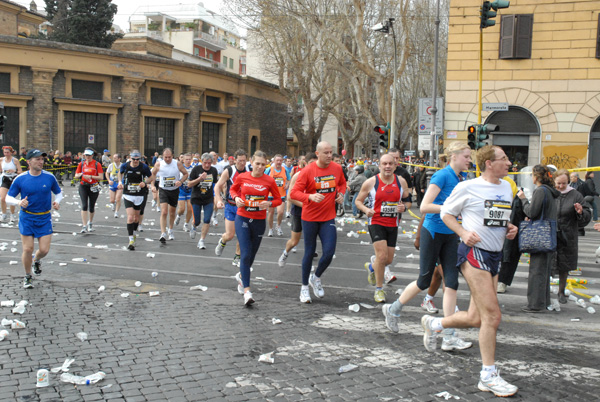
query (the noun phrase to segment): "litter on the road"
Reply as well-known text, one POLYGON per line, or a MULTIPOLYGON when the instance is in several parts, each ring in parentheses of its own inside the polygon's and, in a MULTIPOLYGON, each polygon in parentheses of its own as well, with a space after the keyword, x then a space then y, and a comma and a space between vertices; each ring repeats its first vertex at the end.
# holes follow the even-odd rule
POLYGON ((105 305, 106 307, 110 307, 114 304, 110 302, 106 302, 105 305))
POLYGON ((589 299, 590 303, 595 304, 600 304, 600 295, 596 295, 589 299))
POLYGON ((59 263, 59 266, 67 266, 67 263, 59 263))
POLYGON ((51 371, 53 373, 64 372, 68 372, 69 370, 69 366, 76 360, 67 358, 62 365, 63 366, 52 368, 51 371))
POLYGON ((371 309, 375 308, 375 307, 369 304, 364 303, 360 303, 360 307, 361 306, 367 309, 371 309))
POLYGON ((98 249, 108 249, 108 245, 96 245, 95 248, 98 249))
POLYGON ((145 241, 152 242, 155 240, 150 238, 145 238, 145 241))
POLYGON ((60 380, 63 382, 71 383, 79 385, 87 385, 96 383, 106 377, 106 373, 100 371, 94 374, 84 377, 74 375, 69 373, 65 373, 61 374, 60 380))
POLYGON ((25 307, 28 303, 27 301, 23 300, 20 301, 20 302, 16 304, 12 311, 14 315, 15 314, 23 314, 25 311, 25 307))
POLYGON ((26 324, 20 321, 15 319, 16 320, 12 320, 11 327, 11 329, 22 329, 26 328, 26 324))
POLYGON ((341 366, 338 370, 338 374, 349 372, 358 368, 358 366, 353 364, 346 364, 348 365, 341 366))
POLYGON ((209 289, 205 286, 201 285, 198 285, 190 287, 190 290, 198 290, 205 291, 209 289))
POLYGON ((258 361, 261 362, 270 363, 270 364, 274 363, 274 358, 273 356, 274 352, 270 352, 270 353, 260 355, 258 361))
POLYGON ((590 314, 595 314, 596 311, 595 310, 592 306, 590 306, 586 308, 587 312, 590 314))
POLYGON ((360 309, 360 305, 358 304, 351 304, 353 305, 349 305, 348 309, 351 311, 356 312, 358 312, 360 309))
POLYGON ((415 258, 414 254, 410 253, 412 254, 407 255, 406 258, 415 258))
POLYGON ((125 298, 129 297, 130 294, 127 292, 125 292, 121 294, 121 297, 125 298))
POLYGON ((142 282, 141 281, 137 281, 133 284, 137 287, 141 287, 142 286, 142 282))
POLYGON ((434 395, 437 397, 440 397, 445 399, 446 400, 455 399, 459 400, 461 398, 457 396, 451 394, 446 391, 444 391, 434 395))
POLYGON ((14 246, 15 246, 19 243, 17 241, 13 241, 11 244, 14 246))
POLYGON ((84 332, 80 332, 76 334, 76 337, 82 342, 87 340, 88 338, 88 334, 84 332))
POLYGON ((580 318, 573 318, 572 317, 571 322, 579 322, 580 320, 580 318))
POLYGON ((105 286, 103 285, 98 288, 98 292, 103 292, 105 290, 105 286))
POLYGON ((13 307, 15 303, 14 304, 14 300, 4 300, 6 301, 1 301, 0 304, 1 307, 13 307))
POLYGON ((148 253, 147 252, 146 257, 151 258, 155 258, 155 254, 153 253, 148 253))
POLYGON ((8 338, 9 332, 7 330, 0 330, 0 341, 4 340, 7 336, 8 338))
POLYGON ((158 272, 152 272, 151 275, 154 279, 155 278, 158 276, 158 272))
POLYGON ((18 263, 18 261, 12 260, 9 262, 9 265, 17 265, 18 263))
POLYGON ((49 386, 49 373, 47 369, 39 369, 37 372, 37 380, 36 387, 45 387, 49 386))
POLYGON ((150 291, 149 294, 150 297, 157 296, 161 293, 158 291, 150 291))
POLYGON ((282 322, 281 320, 276 318, 272 318, 272 321, 273 325, 281 324, 282 322))
POLYGON ((10 251, 14 253, 18 251, 18 249, 13 247, 13 248, 10 249, 10 251))
POLYGON ((363 245, 370 245, 371 243, 365 241, 361 241, 360 244, 363 245))

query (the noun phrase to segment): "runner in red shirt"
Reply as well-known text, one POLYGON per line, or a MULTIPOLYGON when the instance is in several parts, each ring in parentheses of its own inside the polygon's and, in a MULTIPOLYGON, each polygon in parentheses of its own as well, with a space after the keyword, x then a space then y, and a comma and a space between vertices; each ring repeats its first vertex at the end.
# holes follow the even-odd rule
POLYGON ((342 204, 346 186, 346 182, 341 165, 332 162, 332 146, 326 142, 320 142, 316 148, 317 161, 307 166, 301 171, 291 192, 290 197, 302 203, 302 225, 304 233, 305 251, 302 263, 302 284, 300 296, 300 301, 304 303, 310 303, 311 301, 308 285, 310 284, 316 297, 320 298, 324 296, 324 292, 320 278, 331 262, 335 251, 337 236, 335 224, 336 209, 335 202, 342 204), (319 261, 315 274, 310 273, 313 256, 316 248, 316 242, 317 236, 321 239, 323 254, 319 261))
POLYGON ((386 154, 381 157, 380 164, 381 173, 368 179, 364 182, 356 199, 356 207, 367 215, 369 222, 369 230, 375 253, 375 257, 370 264, 366 263, 366 268, 370 271, 368 279, 370 284, 377 285, 374 296, 375 302, 382 303, 386 301, 383 285, 385 277, 384 270, 393 260, 397 239, 400 214, 410 207, 408 187, 406 181, 401 177, 394 174, 396 164, 393 155, 386 154), (370 208, 365 205, 365 200, 368 196, 370 208))
POLYGON ((79 193, 81 200, 82 233, 93 231, 93 219, 95 211, 95 206, 100 190, 99 180, 104 178, 102 166, 98 161, 94 160, 95 152, 92 148, 86 148, 84 152, 84 160, 78 165, 75 176, 76 179, 81 179, 79 189, 79 193), (88 215, 89 208, 89 217, 88 215))
POLYGON ((230 189, 231 197, 236 201, 237 213, 235 220, 235 232, 238 237, 241 252, 240 265, 240 273, 235 275, 238 282, 238 292, 244 295, 244 304, 249 307, 254 301, 250 288, 250 270, 262 240, 266 226, 266 210, 270 207, 276 207, 282 203, 281 197, 274 179, 264 173, 266 162, 266 154, 261 151, 256 151, 252 159, 253 170, 239 175, 230 189), (273 195, 273 201, 268 201, 269 193, 273 195))

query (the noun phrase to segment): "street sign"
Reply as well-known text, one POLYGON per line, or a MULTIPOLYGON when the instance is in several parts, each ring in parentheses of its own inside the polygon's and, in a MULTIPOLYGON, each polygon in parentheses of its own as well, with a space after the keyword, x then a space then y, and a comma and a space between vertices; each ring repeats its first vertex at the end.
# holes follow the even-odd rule
POLYGON ((407 156, 414 156, 416 155, 416 151, 414 150, 405 150, 404 153, 405 158, 407 156))
POLYGON ((88 135, 88 143, 90 144, 94 144, 95 139, 94 135, 88 135))
MULTIPOLYGON (((431 111, 433 104, 431 98, 419 98, 418 123, 418 135, 430 135, 433 125, 433 121, 431 111)), ((443 106, 443 98, 439 97, 436 102, 437 103, 436 126, 436 135, 443 135, 443 117, 444 113, 443 106)))
POLYGON ((159 137, 158 140, 158 146, 162 147, 164 143, 163 138, 164 137, 159 137))
POLYGON ((509 109, 509 104, 507 103, 483 103, 482 106, 482 111, 508 111, 509 109))
POLYGON ((418 150, 429 151, 430 149, 430 136, 419 135, 418 138, 418 150))

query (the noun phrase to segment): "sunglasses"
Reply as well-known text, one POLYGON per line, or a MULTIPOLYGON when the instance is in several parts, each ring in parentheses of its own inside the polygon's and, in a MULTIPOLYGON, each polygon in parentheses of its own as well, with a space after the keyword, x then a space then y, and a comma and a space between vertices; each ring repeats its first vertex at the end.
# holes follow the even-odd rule
POLYGON ((140 161, 140 158, 133 158, 130 160, 135 161, 140 161))

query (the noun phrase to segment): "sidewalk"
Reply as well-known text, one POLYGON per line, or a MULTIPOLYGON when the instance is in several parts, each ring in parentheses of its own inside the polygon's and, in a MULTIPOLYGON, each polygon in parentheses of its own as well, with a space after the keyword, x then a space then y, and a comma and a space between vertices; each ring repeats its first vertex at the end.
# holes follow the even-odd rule
MULTIPOLYGON (((18 319, 26 323, 27 329, 9 330, 10 334, 0 345, 1 400, 79 401, 212 400, 413 400, 417 401, 444 400, 434 395, 445 390, 468 401, 494 399, 492 394, 478 391, 476 387, 480 364, 478 346, 460 353, 428 353, 423 349, 419 310, 410 310, 404 315, 400 334, 392 334, 385 327, 379 307, 351 313, 347 308, 354 295, 335 290, 310 305, 302 305, 282 295, 291 289, 256 280, 257 307, 241 308, 236 291, 210 288, 206 292, 188 290, 192 282, 178 286, 156 284, 150 275, 138 279, 147 282, 138 288, 129 280, 110 279, 95 275, 90 264, 90 274, 62 276, 59 267, 46 266, 42 276, 35 280, 36 289, 26 290, 21 288, 22 266, 0 267, 0 299, 28 300, 29 304, 23 316, 13 315, 8 307, 0 308, 0 318, 18 319), (76 386, 60 382, 58 374, 50 374, 50 387, 36 388, 37 369, 59 367, 67 357, 76 359, 69 372, 86 376, 102 370, 107 374, 104 380, 89 386, 76 386), (274 351, 274 364, 259 363, 259 355, 274 351), (357 365, 355 370, 339 375, 338 368, 349 363, 357 365), (85 331, 90 338, 82 343, 74 334, 85 331), (161 295, 149 297, 148 292, 157 290, 161 295), (275 317, 283 321, 276 326, 271 321, 275 317), (99 285, 106 285, 106 290, 98 294, 99 285), (131 292, 128 298, 120 297, 123 292, 131 292)), ((562 325, 554 326, 548 319, 538 324, 521 319, 502 322, 498 340, 497 360, 503 377, 519 386, 520 391, 515 399, 530 401, 566 400, 589 401, 597 399, 597 385, 600 378, 600 348, 597 331, 562 325)), ((466 339, 476 340, 476 331, 461 331, 466 339)))

